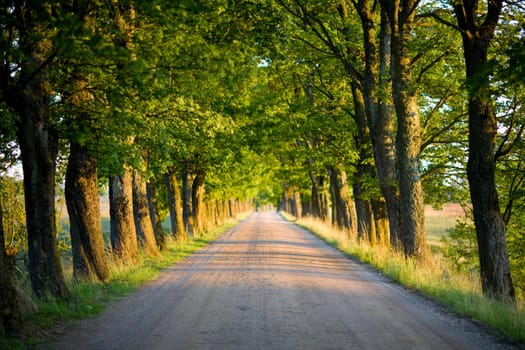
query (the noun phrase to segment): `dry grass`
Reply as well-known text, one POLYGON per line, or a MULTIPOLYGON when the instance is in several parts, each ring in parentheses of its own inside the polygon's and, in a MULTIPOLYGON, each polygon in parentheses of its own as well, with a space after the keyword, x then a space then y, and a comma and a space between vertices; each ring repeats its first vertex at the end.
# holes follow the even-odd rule
MULTIPOLYGON (((353 240, 347 232, 335 229, 332 225, 312 218, 302 218, 294 222, 307 229, 340 250, 345 252, 361 261, 374 267, 390 278, 437 301, 454 312, 477 320, 493 328, 495 332, 507 339, 525 344, 525 303, 521 301, 515 306, 487 299, 482 294, 479 280, 479 276, 460 272, 450 267, 440 254, 434 254, 423 262, 412 259, 383 246, 371 246, 368 242, 353 240)), ((283 214, 288 221, 296 218, 283 214)))

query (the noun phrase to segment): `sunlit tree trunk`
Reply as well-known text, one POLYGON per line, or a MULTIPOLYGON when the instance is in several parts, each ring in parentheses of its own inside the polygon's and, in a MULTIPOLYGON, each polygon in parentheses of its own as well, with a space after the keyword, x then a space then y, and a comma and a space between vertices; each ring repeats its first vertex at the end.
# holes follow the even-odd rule
POLYGON ((419 110, 417 99, 417 90, 411 76, 411 57, 408 46, 413 33, 414 21, 418 0, 380 0, 388 16, 391 32, 391 55, 392 92, 397 120, 396 149, 399 176, 398 180, 400 195, 401 242, 402 240, 405 255, 424 257, 426 253, 426 247, 424 235, 424 211, 423 192, 419 167, 419 157, 421 146, 421 130, 419 110))
POLYGON ((170 220, 172 232, 177 239, 181 240, 185 240, 186 237, 185 228, 183 217, 183 207, 181 203, 182 199, 181 191, 178 179, 177 178, 177 173, 175 168, 169 166, 168 172, 165 176, 166 185, 168 194, 168 201, 170 213, 170 220))
POLYGON ((311 182, 311 207, 310 214, 314 217, 323 219, 322 206, 322 196, 320 188, 320 184, 322 183, 322 176, 318 176, 309 171, 309 174, 311 182))
MULTIPOLYGON (((375 225, 377 234, 382 236, 390 234, 384 231, 385 219, 393 242, 398 242, 398 236, 400 228, 399 207, 399 194, 397 186, 397 179, 396 156, 394 140, 394 114, 389 107, 388 97, 382 97, 379 91, 387 86, 388 72, 390 57, 390 32, 386 15, 381 17, 381 29, 379 35, 379 49, 376 36, 377 18, 378 8, 375 2, 368 0, 352 2, 359 15, 363 31, 364 57, 364 70, 363 74, 357 74, 351 65, 346 64, 345 69, 354 82, 354 88, 360 94, 358 101, 363 101, 366 117, 366 123, 362 121, 362 117, 356 116, 360 132, 358 136, 361 145, 367 145, 368 140, 371 140, 372 150, 364 149, 360 158, 364 159, 373 155, 375 162, 375 169, 359 172, 366 173, 373 177, 378 177, 380 188, 385 201, 387 217, 383 209, 375 205, 371 205, 375 220, 378 221, 375 211, 378 210, 377 215, 383 215, 379 223, 382 225, 375 225), (359 84, 359 89, 355 86, 359 84)), ((339 13, 344 21, 348 18, 348 10, 344 1, 339 7, 339 13)), ((352 41, 353 37, 350 31, 344 31, 348 41, 352 41)), ((361 206, 356 201, 356 207, 361 206)), ((374 199, 383 202, 380 198, 374 199)))
POLYGON ((149 211, 148 205, 146 185, 138 171, 139 170, 134 170, 132 174, 133 209, 133 215, 138 244, 148 256, 154 257, 159 255, 159 252, 149 211))
POLYGON ((109 272, 102 229, 98 188, 97 163, 95 158, 90 156, 86 148, 72 141, 70 145, 70 153, 66 172, 65 189, 66 203, 69 216, 73 262, 73 274, 75 278, 88 278, 95 277, 104 282, 109 281, 109 272))
POLYGON ((148 205, 149 212, 153 227, 154 232, 160 251, 166 251, 166 241, 165 236, 160 217, 159 212, 157 197, 157 192, 155 183, 151 182, 147 182, 146 186, 148 205))
POLYGON ((399 194, 397 184, 396 154, 394 140, 394 114, 389 105, 389 97, 380 97, 378 90, 381 86, 388 85, 384 78, 388 75, 391 48, 390 43, 390 32, 386 15, 383 11, 380 22, 381 28, 379 34, 379 46, 376 38, 377 28, 377 15, 378 11, 370 0, 354 3, 360 15, 362 25, 365 56, 365 68, 362 80, 362 89, 367 118, 367 123, 370 130, 376 169, 382 194, 385 202, 387 213, 386 218, 384 210, 378 203, 372 206, 374 213, 374 218, 377 222, 376 229, 377 235, 384 236, 391 232, 392 246, 397 246, 400 239, 399 194), (388 225, 388 231, 385 232, 385 220, 388 225))
POLYGON ((372 199, 371 202, 372 208, 374 215, 374 219, 376 230, 376 242, 384 246, 388 246, 390 241, 389 232, 389 222, 387 209, 385 200, 382 198, 378 199, 372 199))
MULTIPOLYGON (((398 176, 396 164, 396 152, 394 140, 394 113, 392 103, 390 97, 384 97, 377 100, 377 115, 370 121, 372 141, 374 146, 375 162, 378 174, 381 190, 384 197, 388 215, 388 231, 384 234, 389 236, 389 240, 391 247, 398 248, 401 246, 401 238, 400 227, 401 223, 400 216, 399 189, 397 185, 397 180, 398 176)), ((379 66, 379 72, 378 85, 384 89, 390 86, 389 75, 391 56, 391 33, 387 15, 385 11, 381 10, 379 66)))
POLYGON ((348 184, 346 178, 346 172, 334 166, 330 166, 328 169, 330 177, 330 184, 332 191, 332 196, 334 204, 334 213, 335 223, 340 229, 344 229, 350 231, 352 236, 356 236, 357 232, 356 222, 352 221, 352 212, 351 207, 352 203, 348 189, 348 184))
POLYGON ((225 221, 230 218, 229 209, 229 201, 223 200, 221 202, 221 210, 223 221, 225 221))
POLYGON ((138 260, 138 251, 137 238, 133 214, 132 170, 128 169, 124 169, 122 175, 116 175, 110 178, 109 191, 110 211, 111 241, 113 253, 118 257, 126 261, 135 262, 138 260))

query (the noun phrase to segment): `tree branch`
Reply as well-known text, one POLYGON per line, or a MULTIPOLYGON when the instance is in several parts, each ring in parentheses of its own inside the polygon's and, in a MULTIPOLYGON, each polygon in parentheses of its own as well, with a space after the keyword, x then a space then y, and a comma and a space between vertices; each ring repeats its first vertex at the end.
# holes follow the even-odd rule
POLYGON ((421 152, 427 147, 431 144, 436 143, 436 139, 441 135, 452 128, 462 117, 466 116, 466 112, 461 114, 457 115, 452 121, 434 133, 421 144, 420 151, 421 152))
POLYGON ((428 13, 424 13, 417 16, 417 18, 432 18, 443 24, 460 32, 462 31, 460 27, 459 27, 455 24, 446 20, 440 16, 441 13, 450 14, 451 12, 447 10, 441 9, 428 13))
POLYGON ((448 51, 444 51, 442 54, 437 57, 420 71, 416 79, 416 83, 420 83, 423 76, 426 72, 440 61, 446 56, 450 53, 448 51))

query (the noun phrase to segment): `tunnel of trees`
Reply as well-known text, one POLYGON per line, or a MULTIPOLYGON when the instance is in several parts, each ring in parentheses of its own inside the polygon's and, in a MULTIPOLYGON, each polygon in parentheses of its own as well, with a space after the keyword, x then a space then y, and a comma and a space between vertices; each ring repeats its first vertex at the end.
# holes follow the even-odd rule
POLYGON ((429 254, 425 242, 424 205, 457 202, 469 209, 472 221, 468 229, 475 237, 481 283, 484 295, 511 302, 525 287, 524 251, 525 159, 525 88, 524 3, 508 0, 430 1, 408 0, 258 0, 138 1, 126 0, 10 1, 3 1, 0 11, 2 61, 0 65, 0 192, 0 331, 13 332, 20 317, 14 268, 16 255, 25 254, 31 288, 36 296, 69 296, 57 242, 56 197, 63 191, 70 223, 70 238, 74 277, 109 281, 108 262, 112 255, 133 263, 141 251, 152 257, 163 253, 166 234, 185 240, 241 212, 270 203, 296 216, 311 216, 324 220, 371 244, 386 245, 418 260, 429 254), (99 200, 101 191, 109 198, 111 223, 109 239, 104 242, 99 200), (160 222, 169 212, 171 228, 164 231, 160 222), (18 213, 18 225, 12 222, 13 212, 18 213), (15 201, 18 194, 23 194, 23 203, 15 201))

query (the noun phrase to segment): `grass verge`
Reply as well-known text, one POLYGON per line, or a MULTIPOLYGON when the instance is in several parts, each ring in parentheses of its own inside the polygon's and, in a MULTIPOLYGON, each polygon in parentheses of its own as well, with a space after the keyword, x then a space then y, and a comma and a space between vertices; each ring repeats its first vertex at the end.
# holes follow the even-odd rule
POLYGON ((345 232, 336 229, 328 223, 324 223, 310 218, 302 218, 298 220, 282 212, 284 218, 306 229, 336 248, 365 263, 375 268, 393 280, 438 302, 457 315, 467 317, 490 328, 497 335, 511 343, 525 344, 525 304, 523 300, 519 300, 515 306, 485 298, 480 289, 479 277, 458 272, 451 268, 440 256, 433 256, 424 263, 419 263, 412 259, 405 258, 403 254, 396 253, 385 247, 377 246, 372 246, 366 242, 351 240, 345 232))
MULTIPOLYGON (((166 268, 181 260, 212 241, 229 229, 235 226, 238 221, 230 221, 196 237, 187 239, 183 242, 168 238, 167 251, 157 258, 149 258, 143 255, 140 256, 140 262, 136 265, 128 265, 114 261, 110 262, 111 278, 110 282, 103 284, 97 281, 89 281, 75 282, 69 279, 68 284, 70 295, 67 299, 46 298, 37 301, 38 311, 26 317, 24 321, 28 335, 15 339, 7 339, 0 336, 0 349, 25 349, 30 348, 50 335, 53 327, 59 324, 69 324, 73 321, 93 316, 103 311, 108 302, 125 296, 144 284, 154 279, 166 268)), ((249 215, 245 214, 241 219, 249 215)))

